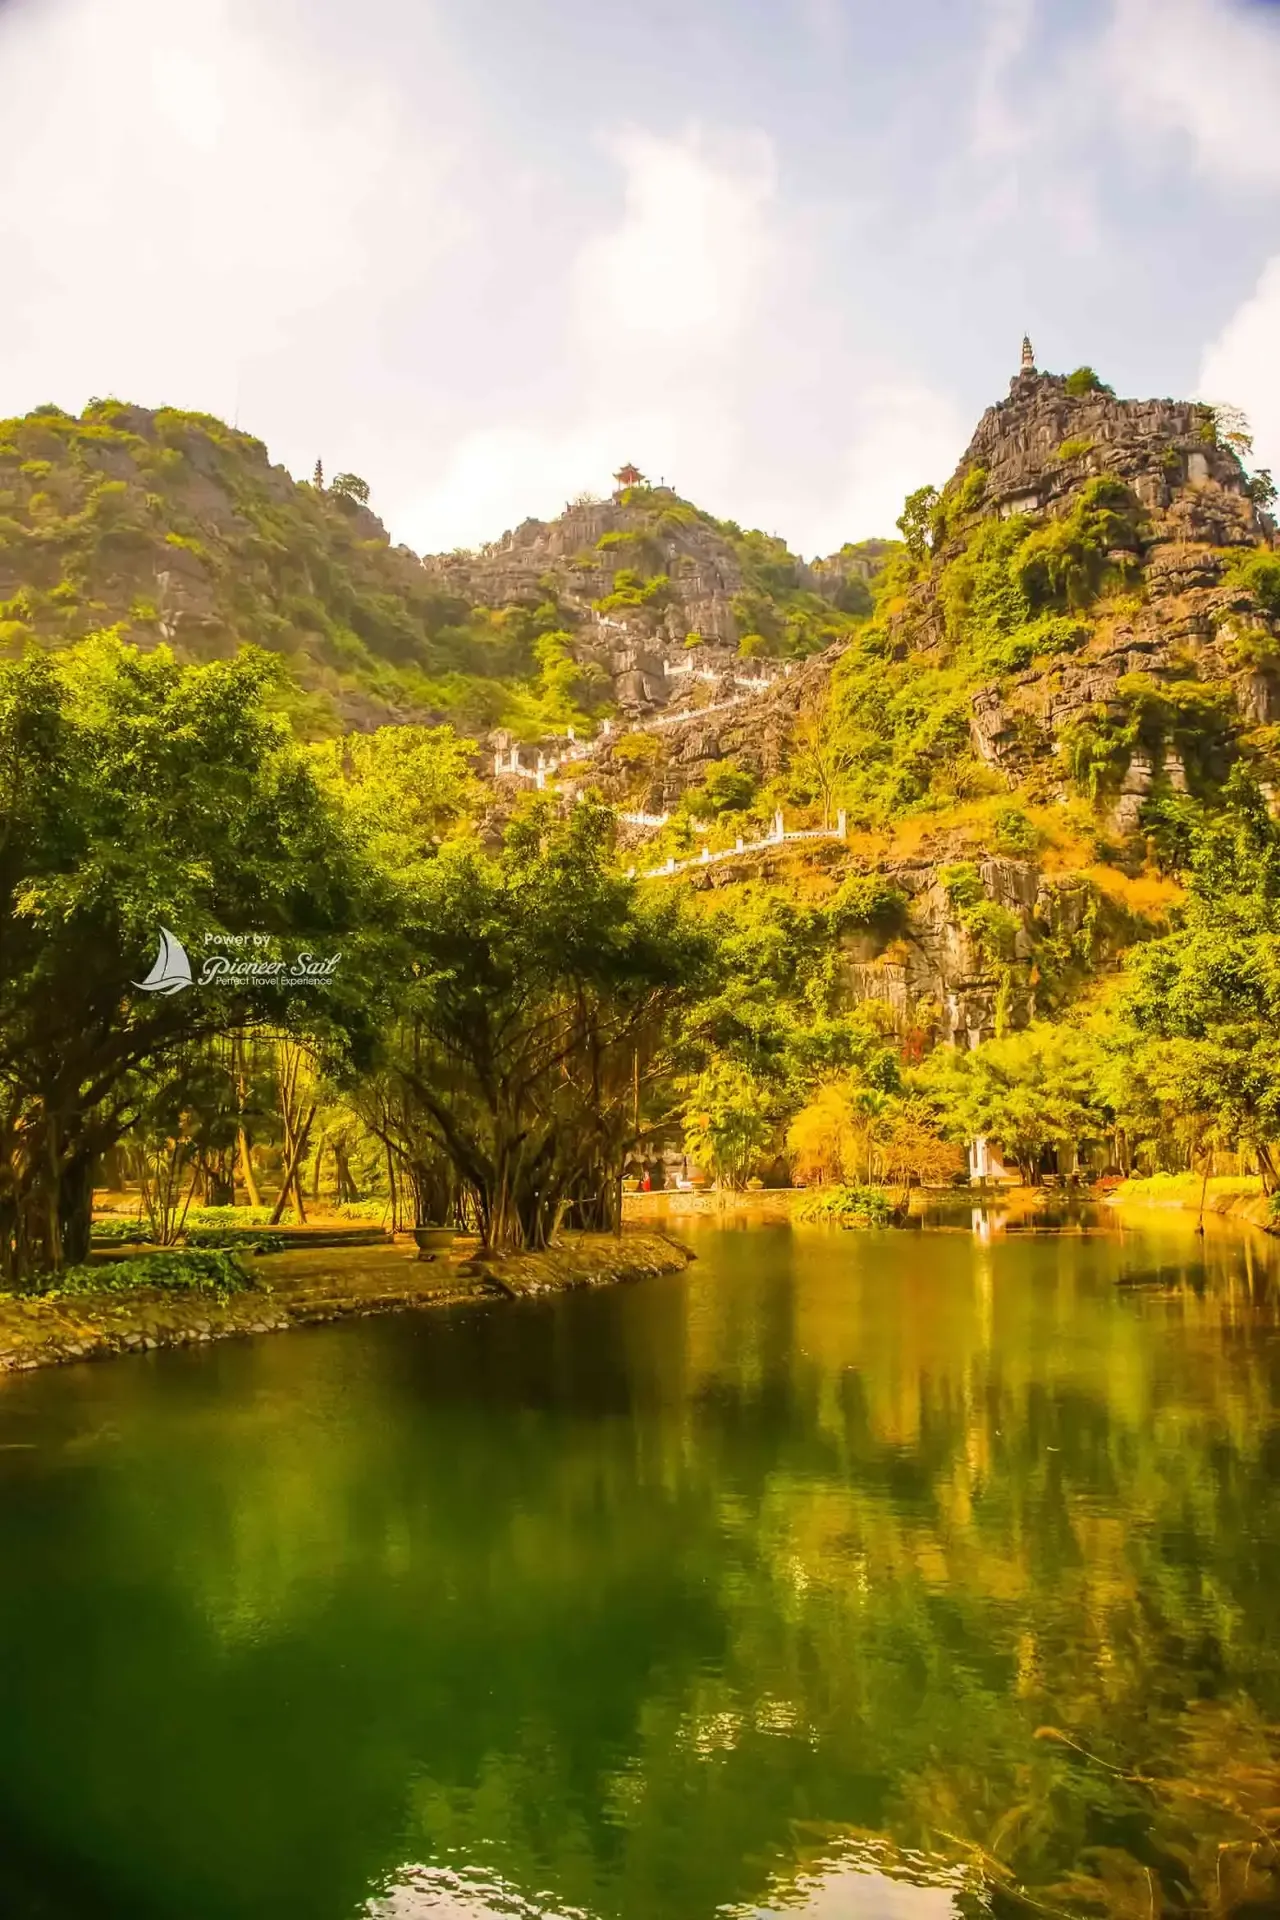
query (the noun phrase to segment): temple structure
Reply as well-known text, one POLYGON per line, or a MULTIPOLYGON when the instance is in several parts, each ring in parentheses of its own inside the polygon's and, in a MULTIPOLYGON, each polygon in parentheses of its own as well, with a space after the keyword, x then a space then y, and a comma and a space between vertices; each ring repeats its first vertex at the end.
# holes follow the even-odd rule
POLYGON ((632 464, 626 463, 614 475, 616 490, 620 492, 628 488, 644 484, 644 475, 632 464))
POLYGON ((1033 347, 1029 336, 1024 335, 1021 352, 1021 373, 1032 373, 1036 371, 1033 347))

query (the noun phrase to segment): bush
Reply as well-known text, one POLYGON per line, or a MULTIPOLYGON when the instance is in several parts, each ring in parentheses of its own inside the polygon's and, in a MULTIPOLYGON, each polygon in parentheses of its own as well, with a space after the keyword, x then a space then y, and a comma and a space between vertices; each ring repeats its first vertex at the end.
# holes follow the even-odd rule
POLYGON ((152 1237, 150 1228, 143 1222, 137 1219, 115 1219, 93 1223, 91 1232, 92 1242, 103 1245, 128 1245, 149 1243, 152 1237))
POLYGON ((1028 816, 1018 807, 1006 807, 996 814, 993 824, 993 840, 996 851, 1008 857, 1030 857, 1038 851, 1041 836, 1028 816))
POLYGON ((1256 552, 1233 566, 1230 573, 1233 582, 1243 587, 1252 594, 1266 611, 1275 616, 1280 616, 1280 557, 1272 553, 1256 552))
MULTIPOLYGON (((224 1206, 193 1206, 185 1217, 188 1228, 246 1227, 270 1225, 273 1209, 267 1206, 228 1205, 224 1206)), ((291 1224, 296 1218, 292 1210, 287 1210, 283 1221, 291 1224)))
POLYGON ((882 876, 854 874, 844 881, 827 909, 828 921, 834 933, 871 928, 887 935, 898 931, 906 924, 908 908, 907 896, 882 876))
POLYGON ((714 763, 707 771, 701 792, 692 796, 699 805, 704 805, 715 815, 742 811, 750 806, 756 794, 757 784, 754 774, 734 766, 730 761, 714 763))
POLYGON ((1114 389, 1104 384, 1091 366, 1083 365, 1067 376, 1065 384, 1067 393, 1074 398, 1083 398, 1096 392, 1114 398, 1114 389))
POLYGON ((290 1243, 286 1233, 250 1227, 213 1227, 190 1229, 184 1234, 187 1248, 202 1250, 221 1250, 264 1255, 282 1252, 289 1249, 290 1243))
POLYGON ((850 1229, 879 1227, 888 1224, 892 1216, 892 1206, 885 1191, 877 1187, 836 1186, 808 1195, 796 1207, 796 1219, 808 1223, 827 1223, 850 1229))
POLYGON ((198 1251, 168 1251, 134 1256, 116 1261, 92 1262, 73 1267, 59 1275, 46 1275, 34 1290, 47 1297, 68 1296, 105 1292, 125 1293, 147 1288, 175 1293, 197 1293, 222 1298, 255 1288, 253 1276, 231 1252, 213 1249, 198 1251))
POLYGON ((1089 606, 1114 570, 1108 556, 1114 549, 1129 551, 1138 547, 1143 516, 1139 500, 1123 482, 1112 476, 1101 476, 1087 483, 1072 514, 1032 532, 1024 542, 1015 567, 1016 577, 1033 611, 1061 607, 1077 610, 1089 606))

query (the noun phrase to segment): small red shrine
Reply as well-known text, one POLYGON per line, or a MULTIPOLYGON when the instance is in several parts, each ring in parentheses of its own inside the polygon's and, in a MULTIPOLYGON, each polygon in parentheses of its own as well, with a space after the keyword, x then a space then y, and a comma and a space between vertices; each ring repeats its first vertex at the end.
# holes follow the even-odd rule
POLYGON ((644 484, 644 475, 633 464, 627 463, 614 475, 617 491, 622 491, 628 488, 644 484))

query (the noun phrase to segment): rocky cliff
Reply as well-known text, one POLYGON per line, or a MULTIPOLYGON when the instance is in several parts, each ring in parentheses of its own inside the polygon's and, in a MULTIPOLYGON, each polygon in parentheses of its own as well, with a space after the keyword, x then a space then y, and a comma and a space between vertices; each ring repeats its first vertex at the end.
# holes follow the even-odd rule
POLYGON ((761 670, 755 690, 686 686, 678 709, 610 737, 572 784, 595 784, 638 823, 627 832, 656 853, 694 858, 687 883, 722 896, 747 883, 812 898, 860 874, 886 884, 903 902, 896 925, 874 924, 845 938, 839 965, 849 996, 884 1003, 897 1025, 969 1043, 1057 1008, 1133 940, 1157 930, 1176 890, 1161 878, 1150 838, 1164 802, 1184 795, 1212 807, 1232 767, 1243 762, 1266 788, 1280 788, 1280 566, 1264 477, 1252 481, 1211 410, 1192 402, 1121 400, 1096 381, 1024 371, 983 418, 956 472, 939 494, 917 496, 913 551, 876 556, 877 609, 811 661, 761 670), (762 824, 781 806, 795 828, 833 819, 838 805, 849 824, 844 841, 770 843, 762 824), (695 858, 699 842, 730 849, 705 868, 695 858))
POLYGON ((1243 750, 1269 760, 1272 743, 1258 733, 1280 718, 1280 623, 1274 527, 1235 450, 1221 439, 1211 410, 1195 403, 1119 400, 1107 390, 1072 391, 1069 380, 1031 370, 1014 379, 1009 397, 987 411, 934 512, 930 560, 887 615, 886 628, 898 653, 984 665, 982 643, 1001 638, 1010 672, 982 674, 969 692, 968 731, 978 760, 1016 785, 1032 779, 1045 791, 1068 792, 1082 756, 1119 832, 1133 832, 1151 791, 1210 785, 1226 757, 1243 750))
POLYGON ((634 717, 689 703, 701 686, 724 698, 743 685, 755 687, 762 673, 748 662, 806 658, 844 640, 872 610, 871 587, 890 549, 885 542, 868 542, 810 564, 791 553, 782 541, 717 520, 666 488, 641 485, 623 487, 609 499, 580 498, 553 522, 528 520, 479 552, 428 557, 423 567, 441 589, 487 607, 530 606, 551 597, 577 658, 607 676, 619 712, 634 717))

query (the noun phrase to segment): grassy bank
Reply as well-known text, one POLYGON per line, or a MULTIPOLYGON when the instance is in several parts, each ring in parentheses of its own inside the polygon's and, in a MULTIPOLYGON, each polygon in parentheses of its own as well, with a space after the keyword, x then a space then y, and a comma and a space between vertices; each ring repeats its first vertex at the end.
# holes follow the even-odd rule
POLYGON ((1202 1175, 1189 1174, 1159 1174, 1146 1178, 1131 1178, 1113 1192, 1108 1203, 1114 1206, 1136 1206, 1199 1212, 1202 1205, 1206 1213, 1238 1219, 1269 1232, 1280 1233, 1280 1218, 1273 1213, 1271 1198, 1263 1192, 1261 1180, 1255 1176, 1226 1176, 1210 1178, 1206 1185, 1202 1175))
POLYGON ((450 1254, 422 1262, 408 1239, 378 1246, 308 1248, 245 1260, 252 1285, 227 1295, 147 1286, 26 1297, 0 1293, 0 1374, 106 1356, 283 1331, 295 1326, 486 1298, 514 1298, 623 1282, 682 1269, 692 1256, 657 1230, 629 1228, 622 1237, 564 1234, 562 1244, 545 1253, 498 1258, 480 1254, 475 1242, 460 1242, 450 1254))

